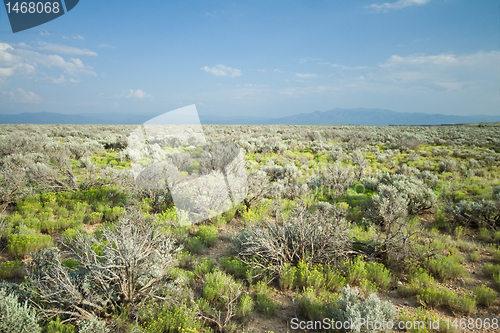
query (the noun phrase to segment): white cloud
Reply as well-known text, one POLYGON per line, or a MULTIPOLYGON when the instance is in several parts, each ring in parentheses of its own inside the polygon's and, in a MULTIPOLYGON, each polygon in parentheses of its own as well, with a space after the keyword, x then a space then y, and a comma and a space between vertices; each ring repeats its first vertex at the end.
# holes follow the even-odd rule
MULTIPOLYGON (((342 70, 359 70, 366 69, 369 67, 365 66, 347 66, 336 64, 332 64, 333 67, 338 68, 342 70)), ((325 64, 327 64, 326 62, 325 64)))
POLYGON ((46 30, 42 31, 40 31, 40 35, 44 36, 51 35, 49 34, 51 33, 46 30))
POLYGON ((116 47, 106 44, 99 44, 98 47, 101 48, 108 48, 113 49, 116 47))
POLYGON ((319 77, 318 76, 316 73, 298 73, 294 75, 297 76, 295 77, 307 79, 319 77))
POLYGON ((221 64, 211 67, 206 66, 201 69, 217 76, 223 76, 238 77, 242 75, 242 71, 238 69, 234 69, 221 64))
POLYGON ((86 66, 79 58, 70 58, 69 60, 65 60, 62 56, 55 54, 45 54, 27 49, 23 48, 15 48, 6 43, 0 43, 0 78, 16 75, 27 75, 32 76, 38 74, 42 77, 48 76, 41 71, 41 67, 45 67, 47 69, 60 69, 70 75, 91 75, 95 76, 96 74, 90 66, 86 66))
POLYGON ((19 87, 16 92, 8 92, 0 90, 3 96, 4 95, 8 95, 12 101, 13 101, 21 103, 38 103, 42 102, 42 100, 39 96, 34 93, 29 91, 25 91, 25 90, 19 87))
POLYGON ((130 88, 128 95, 127 94, 126 98, 132 98, 143 99, 152 97, 151 95, 146 93, 140 89, 135 90, 131 89, 130 88))
POLYGON ((53 44, 42 42, 37 43, 40 45, 38 49, 45 51, 50 52, 61 54, 72 55, 80 55, 93 56, 97 56, 97 53, 94 52, 87 49, 81 49, 73 47, 55 44, 53 44))
POLYGON ((407 7, 414 6, 419 6, 424 5, 430 2, 432 0, 398 0, 398 1, 390 3, 377 4, 373 4, 369 6, 365 7, 373 9, 378 12, 388 12, 391 10, 399 10, 407 7))
POLYGON ((77 35, 72 37, 73 39, 84 40, 85 38, 84 37, 80 35, 77 35))

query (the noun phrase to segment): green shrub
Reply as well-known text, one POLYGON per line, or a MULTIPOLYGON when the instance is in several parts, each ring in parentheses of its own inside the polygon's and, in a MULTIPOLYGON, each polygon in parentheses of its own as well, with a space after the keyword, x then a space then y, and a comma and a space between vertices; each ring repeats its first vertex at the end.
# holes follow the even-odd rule
POLYGON ((235 258, 234 259, 228 258, 221 258, 219 261, 223 269, 237 278, 243 279, 247 277, 248 269, 247 265, 235 258))
POLYGON ((194 267, 193 271, 196 277, 200 278, 207 274, 212 272, 214 270, 215 266, 215 260, 212 258, 202 258, 201 260, 197 261, 197 262, 194 267))
POLYGON ((461 264, 459 259, 455 256, 439 256, 435 258, 428 261, 427 265, 430 272, 441 280, 444 281, 461 277, 467 277, 468 273, 464 266, 461 264))
POLYGON ((500 290, 500 273, 497 273, 492 276, 492 280, 494 287, 498 290, 500 290))
POLYGON ((476 302, 475 298, 465 294, 461 296, 455 295, 457 294, 451 293, 448 302, 449 307, 455 315, 462 315, 467 316, 474 315, 477 311, 476 302))
POLYGON ((495 261, 500 262, 500 250, 496 250, 496 251, 492 253, 492 256, 495 261))
POLYGON ((0 263, 0 279, 4 279, 21 278, 23 277, 22 270, 22 262, 18 260, 14 261, 8 261, 0 263))
POLYGON ((28 307, 27 301, 23 304, 18 303, 18 298, 12 294, 8 294, 5 289, 0 289, 0 332, 19 333, 40 333, 40 328, 37 323, 36 312, 28 307))
POLYGON ((214 272, 206 274, 204 277, 203 298, 208 301, 210 305, 220 310, 224 310, 231 299, 238 297, 241 292, 242 284, 234 281, 233 277, 219 270, 215 270, 214 272))
POLYGON ((409 274, 409 282, 404 286, 398 288, 398 292, 404 296, 409 296, 418 294, 421 289, 426 288, 432 287, 436 284, 434 278, 430 275, 428 273, 424 268, 418 267, 419 268, 412 269, 409 274))
POLYGON ((265 282, 259 281, 254 287, 255 295, 256 299, 255 304, 257 310, 265 314, 270 315, 274 314, 279 304, 273 300, 273 293, 274 295, 273 289, 268 286, 265 282))
POLYGON ((303 288, 312 286, 315 289, 321 289, 325 284, 325 279, 322 273, 321 268, 317 266, 312 269, 309 268, 309 264, 303 261, 299 261, 296 271, 295 282, 295 286, 302 290, 303 288))
POLYGON ((360 284, 366 277, 367 272, 366 271, 366 264, 361 256, 358 256, 353 262, 349 264, 348 269, 348 276, 349 284, 355 286, 360 284))
POLYGON ((474 289, 474 293, 475 293, 477 299, 477 303, 484 306, 489 307, 493 304, 497 297, 498 293, 484 285, 479 286, 474 289))
POLYGON ((298 307, 302 315, 311 320, 320 320, 324 317, 325 307, 326 305, 321 298, 317 297, 316 292, 313 287, 307 287, 303 291, 297 298, 298 307))
POLYGON ((200 226, 198 230, 195 235, 200 238, 203 243, 207 246, 209 247, 213 245, 217 242, 218 238, 218 231, 217 227, 213 226, 200 226))
POLYGON ((392 274, 389 271, 383 264, 379 263, 375 263, 371 262, 372 263, 367 263, 366 268, 367 274, 367 278, 375 283, 377 287, 384 291, 388 290, 392 282, 393 278, 392 274))
POLYGON ((17 258, 21 258, 25 256, 30 253, 38 251, 39 249, 51 247, 53 243, 51 236, 47 235, 43 235, 29 234, 25 235, 21 234, 13 234, 8 237, 7 246, 8 251, 17 258))
POLYGON ((74 333, 75 331, 75 326, 74 326, 70 324, 61 324, 59 317, 58 319, 57 317, 56 321, 50 321, 46 327, 46 332, 49 333, 74 333))
POLYGON ((246 294, 245 294, 241 296, 241 297, 236 310, 236 313, 239 318, 244 318, 251 314, 254 309, 255 304, 251 296, 246 294))
POLYGON ((287 263, 282 266, 282 271, 279 278, 279 284, 281 288, 285 290, 294 288, 295 283, 295 278, 297 271, 296 267, 293 266, 287 263))
POLYGON ((324 265, 323 268, 323 272, 325 279, 325 289, 331 292, 335 293, 339 292, 345 287, 347 283, 347 279, 343 276, 334 268, 328 265, 324 265))
POLYGON ((194 278, 195 274, 193 272, 185 270, 181 268, 175 267, 171 267, 170 271, 171 277, 174 280, 180 279, 186 283, 192 286, 194 283, 194 278))
POLYGON ((487 277, 491 277, 496 274, 499 274, 500 272, 500 265, 490 264, 492 263, 488 263, 484 265, 483 264, 482 271, 487 277))
POLYGON ((204 248, 204 244, 203 240, 199 237, 197 236, 193 236, 195 237, 188 237, 184 242, 184 246, 186 250, 192 253, 197 254, 201 253, 202 252, 204 248))
POLYGON ((435 286, 431 287, 424 288, 419 291, 418 299, 421 304, 427 308, 432 309, 436 308, 442 304, 447 304, 450 297, 448 291, 439 288, 435 286))
POLYGON ((198 329, 203 327, 197 316, 196 309, 191 307, 174 305, 173 306, 150 303, 140 309, 139 314, 141 325, 145 333, 166 333, 189 332, 198 332, 198 329))
POLYGON ((84 221, 84 223, 94 225, 92 224, 96 224, 102 222, 103 216, 104 214, 100 212, 93 212, 85 216, 84 221))
POLYGON ((491 240, 492 236, 491 231, 485 228, 480 228, 478 231, 478 238, 484 241, 487 241, 491 240))
POLYGON ((477 251, 473 251, 475 252, 470 253, 470 261, 473 262, 479 262, 481 259, 481 254, 477 251))

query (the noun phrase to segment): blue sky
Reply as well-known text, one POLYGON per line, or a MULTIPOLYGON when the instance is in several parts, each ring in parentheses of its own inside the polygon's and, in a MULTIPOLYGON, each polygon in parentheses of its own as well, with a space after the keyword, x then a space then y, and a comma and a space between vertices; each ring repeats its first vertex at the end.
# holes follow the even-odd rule
POLYGON ((499 1, 439 0, 397 0, 323 1, 319 0, 255 1, 163 1, 112 1, 82 0, 72 11, 55 20, 23 32, 12 34, 4 7, 0 8, 0 113, 40 112, 79 113, 119 112, 124 113, 161 113, 195 103, 201 114, 281 117, 292 114, 337 108, 382 108, 396 111, 472 115, 483 114, 500 115, 500 43, 499 1))

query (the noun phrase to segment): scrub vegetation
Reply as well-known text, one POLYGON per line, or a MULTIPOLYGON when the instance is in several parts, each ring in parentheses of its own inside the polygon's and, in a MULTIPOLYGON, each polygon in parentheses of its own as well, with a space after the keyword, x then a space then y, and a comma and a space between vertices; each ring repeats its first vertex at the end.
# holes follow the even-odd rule
MULTIPOLYGON (((207 141, 232 143, 244 150, 248 181, 247 196, 231 210, 194 225, 187 225, 180 220, 169 189, 145 189, 137 186, 131 171, 131 155, 137 153, 127 145, 127 137, 136 126, 0 125, 0 332, 285 332, 292 317, 314 321, 330 318, 341 321, 362 318, 374 320, 453 320, 458 317, 494 318, 499 313, 500 267, 500 129, 498 124, 424 127, 324 126, 203 126, 207 141)), ((178 139, 166 153, 185 167, 185 174, 203 174, 206 166, 198 162, 203 147, 178 139)), ((156 138, 148 143, 153 145, 168 138, 156 138)))

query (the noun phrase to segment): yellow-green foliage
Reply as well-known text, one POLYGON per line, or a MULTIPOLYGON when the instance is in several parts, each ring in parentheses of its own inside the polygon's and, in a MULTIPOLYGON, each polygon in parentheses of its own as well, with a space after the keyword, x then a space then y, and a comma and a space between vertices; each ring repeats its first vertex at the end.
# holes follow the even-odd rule
POLYGON ((22 262, 18 260, 14 261, 8 261, 0 263, 0 280, 3 279, 21 278, 22 276, 22 262))
POLYGON ((256 309, 261 312, 268 315, 274 314, 278 306, 278 303, 274 301, 273 296, 274 292, 272 288, 270 288, 264 281, 260 281, 253 287, 255 294, 255 301, 256 309))
POLYGON ((183 305, 171 305, 173 306, 150 303, 140 308, 140 314, 139 314, 141 326, 144 332, 149 333, 169 333, 196 332, 203 328, 203 324, 198 320, 196 307, 194 307, 183 305))
POLYGON ((474 289, 474 293, 475 293, 477 299, 477 303, 484 306, 489 307, 493 304, 497 297, 498 293, 484 285, 479 286, 474 289))
POLYGON ((22 258, 31 252, 35 252, 42 248, 47 248, 53 246, 53 242, 51 236, 47 235, 33 234, 13 234, 8 237, 7 246, 8 251, 17 258, 22 258))

